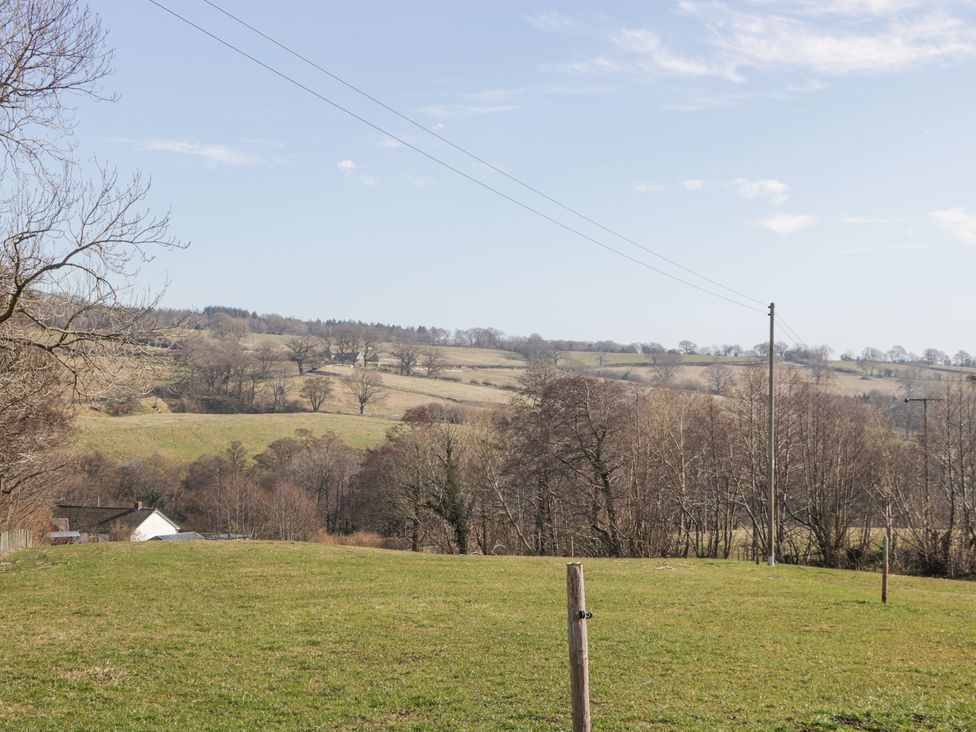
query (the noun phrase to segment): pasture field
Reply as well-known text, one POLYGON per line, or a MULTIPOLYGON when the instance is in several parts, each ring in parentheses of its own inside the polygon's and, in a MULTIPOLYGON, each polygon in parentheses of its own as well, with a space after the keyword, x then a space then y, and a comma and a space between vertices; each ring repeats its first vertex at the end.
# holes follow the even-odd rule
POLYGON ((233 440, 240 442, 250 456, 256 455, 274 440, 294 436, 297 429, 307 429, 318 435, 331 431, 348 444, 357 448, 371 447, 382 442, 386 431, 396 423, 381 418, 355 415, 315 413, 273 414, 216 414, 164 413, 121 417, 85 416, 76 418, 77 432, 73 447, 80 452, 98 451, 122 460, 132 457, 146 458, 155 454, 174 462, 191 461, 203 455, 223 452, 233 440))
MULTIPOLYGON (((592 367, 596 367, 602 364, 606 366, 615 366, 630 365, 645 366, 650 364, 650 354, 622 353, 603 353, 588 351, 569 351, 564 354, 565 364, 592 367)), ((747 357, 717 356, 697 354, 681 355, 681 364, 708 365, 714 363, 719 363, 727 365, 739 365, 752 363, 756 359, 747 357)))
MULTIPOLYGON (((169 544, 148 542, 38 548, 8 556, 0 576, 0 658, 0 728, 24 730, 309 729, 568 729, 570 725, 565 616, 565 559, 437 556, 338 546, 262 542, 169 544)), ((976 583, 895 577, 888 607, 878 602, 879 580, 875 574, 704 560, 586 560, 592 705, 595 730, 970 730, 976 728, 976 583)))
POLYGON ((451 366, 515 367, 524 367, 528 361, 522 355, 512 351, 455 346, 437 346, 442 353, 444 362, 451 366))
MULTIPOLYGON (((451 378, 428 378, 421 376, 401 376, 395 373, 381 372, 382 382, 387 391, 382 403, 367 406, 367 415, 399 419, 408 408, 432 402, 465 406, 482 406, 505 403, 511 399, 511 392, 481 383, 480 370, 474 369, 444 371, 442 376, 451 378)), ((358 405, 352 400, 348 391, 339 380, 341 376, 349 374, 353 367, 338 365, 323 366, 319 373, 332 378, 333 393, 323 407, 326 411, 358 415, 358 405)), ((300 395, 301 386, 305 378, 296 374, 288 379, 291 388, 290 398, 303 401, 300 395)))
MULTIPOLYGON (((368 405, 366 415, 362 418, 342 384, 333 376, 333 394, 323 406, 323 412, 242 414, 169 413, 163 400, 154 398, 144 399, 141 412, 130 416, 114 417, 89 411, 77 418, 77 432, 73 447, 80 452, 98 451, 117 458, 160 456, 169 460, 183 462, 208 454, 220 453, 233 441, 239 441, 250 455, 255 455, 276 439, 293 436, 297 429, 307 429, 318 435, 329 430, 355 448, 371 447, 382 442, 386 432, 411 407, 429 403, 475 407, 507 403, 513 393, 496 387, 467 383, 471 379, 480 379, 479 370, 457 372, 465 381, 411 377, 382 373, 382 379, 388 391, 382 404, 368 405)), ((303 401, 299 393, 305 378, 296 375, 288 379, 291 398, 303 401)), ((334 366, 325 371, 330 374, 343 374, 350 367, 334 366)))

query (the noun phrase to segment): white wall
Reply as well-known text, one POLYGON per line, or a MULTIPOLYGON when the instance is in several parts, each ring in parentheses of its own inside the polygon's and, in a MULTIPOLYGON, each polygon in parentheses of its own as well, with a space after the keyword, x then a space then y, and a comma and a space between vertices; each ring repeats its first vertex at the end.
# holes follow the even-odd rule
POLYGON ((144 541, 152 538, 156 536, 173 534, 178 533, 179 527, 167 519, 156 510, 146 518, 132 533, 130 537, 130 541, 144 541))

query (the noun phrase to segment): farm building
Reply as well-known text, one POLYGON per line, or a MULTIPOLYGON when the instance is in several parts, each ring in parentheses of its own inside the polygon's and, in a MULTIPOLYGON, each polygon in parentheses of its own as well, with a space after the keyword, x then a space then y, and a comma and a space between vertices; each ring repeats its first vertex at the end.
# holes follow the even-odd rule
POLYGON ((191 531, 179 533, 174 534, 158 535, 151 538, 152 541, 165 541, 169 542, 178 541, 191 541, 204 540, 205 537, 197 532, 191 531))
POLYGON ((142 502, 136 502, 132 507, 119 507, 56 505, 53 514, 55 527, 60 532, 79 532, 80 543, 117 540, 144 541, 159 536, 178 534, 179 526, 157 509, 143 507, 142 502))

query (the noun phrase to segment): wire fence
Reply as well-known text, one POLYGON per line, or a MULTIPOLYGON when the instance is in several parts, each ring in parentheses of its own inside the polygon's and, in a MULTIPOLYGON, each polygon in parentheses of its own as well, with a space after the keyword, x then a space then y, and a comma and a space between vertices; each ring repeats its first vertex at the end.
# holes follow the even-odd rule
POLYGON ((0 557, 3 557, 12 552, 18 550, 32 547, 32 531, 25 529, 14 529, 12 530, 0 532, 0 557))

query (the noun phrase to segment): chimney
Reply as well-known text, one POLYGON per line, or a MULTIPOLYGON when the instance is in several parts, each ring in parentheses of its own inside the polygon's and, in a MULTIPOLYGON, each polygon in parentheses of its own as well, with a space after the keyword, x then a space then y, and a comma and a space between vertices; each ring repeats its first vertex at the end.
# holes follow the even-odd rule
POLYGON ((134 504, 134 509, 137 510, 141 510, 143 507, 143 502, 141 501, 135 501, 134 504))

